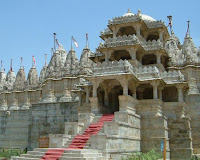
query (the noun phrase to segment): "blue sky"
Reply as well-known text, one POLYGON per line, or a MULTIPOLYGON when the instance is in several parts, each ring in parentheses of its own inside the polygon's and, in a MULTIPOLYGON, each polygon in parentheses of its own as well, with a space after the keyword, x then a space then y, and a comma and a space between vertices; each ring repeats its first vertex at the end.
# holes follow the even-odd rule
POLYGON ((173 28, 175 33, 180 39, 182 44, 187 28, 187 20, 191 20, 191 35, 197 47, 200 47, 200 21, 199 19, 200 11, 199 7, 200 3, 198 0, 182 1, 184 0, 170 0, 166 1, 158 0, 112 0, 78 0, 74 1, 66 0, 0 0, 0 60, 3 60, 4 66, 7 72, 9 69, 11 57, 13 60, 13 68, 16 74, 20 66, 20 57, 23 57, 26 74, 32 66, 32 56, 35 56, 38 73, 39 73, 45 61, 44 55, 46 52, 49 62, 51 55, 51 49, 53 46, 53 32, 57 33, 57 37, 60 42, 68 52, 71 44, 70 39, 73 35, 79 44, 79 48, 75 48, 78 58, 79 58, 83 48, 85 47, 85 33, 88 33, 89 37, 89 42, 91 50, 95 50, 101 40, 99 37, 100 31, 105 29, 110 18, 120 16, 127 12, 128 8, 134 13, 137 13, 138 9, 141 9, 141 12, 150 16, 157 20, 163 20, 168 25, 167 16, 169 15, 173 15, 173 28))

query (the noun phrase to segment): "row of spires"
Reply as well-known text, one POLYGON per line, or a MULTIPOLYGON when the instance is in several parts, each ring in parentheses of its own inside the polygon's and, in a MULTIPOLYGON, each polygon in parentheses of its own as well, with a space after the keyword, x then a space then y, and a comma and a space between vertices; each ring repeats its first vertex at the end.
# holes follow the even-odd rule
POLYGON ((45 54, 45 64, 42 69, 39 77, 36 68, 36 64, 34 61, 34 56, 33 59, 33 63, 26 80, 26 76, 23 64, 23 61, 21 57, 21 61, 20 68, 16 76, 15 73, 12 67, 12 59, 11 62, 10 69, 6 76, 5 70, 3 66, 3 64, 1 61, 0 80, 0 91, 7 90, 16 90, 35 89, 41 86, 43 82, 44 82, 46 78, 57 78, 65 76, 75 76, 87 74, 88 70, 87 69, 91 67, 92 63, 92 62, 89 58, 90 53, 91 55, 91 50, 89 49, 87 45, 86 46, 83 50, 81 55, 80 62, 77 58, 75 50, 71 48, 67 55, 66 51, 61 44, 58 47, 58 49, 54 50, 54 52, 48 65, 47 63, 45 54))

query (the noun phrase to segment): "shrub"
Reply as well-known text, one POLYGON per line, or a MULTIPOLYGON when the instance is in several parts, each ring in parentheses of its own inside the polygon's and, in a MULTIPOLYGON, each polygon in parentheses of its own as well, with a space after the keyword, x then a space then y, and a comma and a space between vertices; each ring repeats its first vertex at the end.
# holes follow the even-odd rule
POLYGON ((134 153, 130 156, 128 156, 128 157, 124 159, 124 158, 121 159, 126 160, 157 160, 162 158, 162 152, 157 151, 154 149, 146 153, 137 152, 139 153, 134 153))
POLYGON ((23 154, 27 152, 26 148, 25 150, 17 149, 10 149, 2 148, 4 149, 0 149, 0 157, 6 158, 10 158, 12 156, 20 156, 18 155, 23 154))

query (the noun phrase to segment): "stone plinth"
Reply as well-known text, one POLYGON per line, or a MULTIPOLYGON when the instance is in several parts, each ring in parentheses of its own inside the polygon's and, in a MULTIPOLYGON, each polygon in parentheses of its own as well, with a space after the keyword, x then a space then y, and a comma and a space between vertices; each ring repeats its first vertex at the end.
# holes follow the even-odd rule
POLYGON ((98 98, 96 97, 91 97, 89 98, 91 107, 91 112, 97 114, 99 113, 98 98))
POLYGON ((162 101, 158 99, 149 99, 147 100, 140 100, 137 107, 137 113, 142 116, 162 116, 162 111, 161 104, 162 106, 162 101))
POLYGON ((142 152, 147 152, 153 149, 161 150, 160 149, 161 141, 165 139, 166 139, 167 147, 167 159, 171 158, 170 157, 170 155, 169 142, 168 135, 167 118, 162 115, 162 101, 157 99, 150 99, 148 100, 140 100, 137 107, 137 112, 141 117, 141 148, 142 152))
POLYGON ((67 135, 63 134, 65 135, 61 134, 49 134, 49 147, 52 148, 59 148, 63 147, 66 142, 71 138, 71 135, 67 135))
POLYGON ((169 130, 170 134, 169 133, 170 143, 170 147, 171 153, 170 151, 171 159, 172 160, 177 160, 190 159, 193 153, 192 144, 192 140, 190 122, 190 118, 186 117, 180 118, 182 117, 175 119, 170 119, 168 123, 169 130))
POLYGON ((128 96, 121 95, 123 96, 119 96, 119 110, 120 112, 124 112, 135 113, 135 107, 137 104, 137 100, 133 97, 128 95, 128 96))

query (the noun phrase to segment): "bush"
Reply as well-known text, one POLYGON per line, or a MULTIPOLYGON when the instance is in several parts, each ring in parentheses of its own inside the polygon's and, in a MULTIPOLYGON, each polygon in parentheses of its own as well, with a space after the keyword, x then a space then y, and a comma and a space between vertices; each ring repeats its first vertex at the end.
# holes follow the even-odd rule
POLYGON ((137 152, 139 153, 134 153, 130 156, 128 156, 128 157, 124 159, 124 158, 121 159, 126 160, 157 160, 162 158, 162 152, 157 151, 154 149, 146 153, 137 152))
POLYGON ((27 153, 27 152, 26 148, 25 150, 17 149, 8 149, 2 148, 4 149, 0 149, 0 157, 6 158, 10 158, 12 156, 19 156, 21 154, 27 153))

